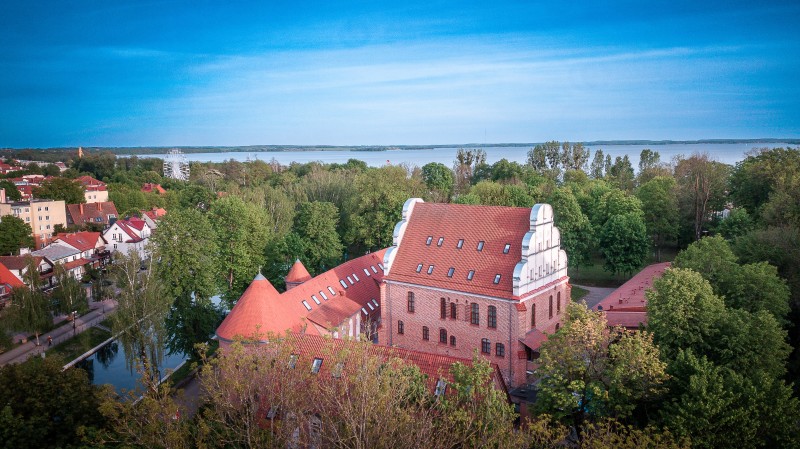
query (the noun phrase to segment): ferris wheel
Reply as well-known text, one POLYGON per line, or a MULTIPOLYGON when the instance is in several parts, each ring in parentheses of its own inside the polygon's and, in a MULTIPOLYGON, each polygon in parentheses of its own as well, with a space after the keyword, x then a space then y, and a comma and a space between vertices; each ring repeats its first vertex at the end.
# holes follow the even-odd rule
POLYGON ((189 180, 190 172, 190 168, 183 153, 178 149, 173 149, 168 152, 163 165, 163 173, 164 177, 176 179, 185 181, 189 180))

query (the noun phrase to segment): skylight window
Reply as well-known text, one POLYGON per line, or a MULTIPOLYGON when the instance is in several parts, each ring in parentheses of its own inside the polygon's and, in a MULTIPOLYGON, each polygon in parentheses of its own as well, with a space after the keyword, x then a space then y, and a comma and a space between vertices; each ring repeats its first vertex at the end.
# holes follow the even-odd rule
POLYGON ((472 280, 474 276, 474 270, 470 270, 468 273, 467 278, 467 280, 472 280))
POLYGON ((452 277, 454 273, 455 269, 454 267, 450 267, 447 274, 448 277, 452 277))
POLYGON ((494 284, 499 284, 501 277, 501 275, 497 273, 494 279, 494 284))
POLYGON ((325 300, 328 300, 328 298, 326 294, 323 291, 319 291, 320 296, 325 300))
POLYGON ((510 250, 511 245, 510 244, 506 244, 503 251, 504 254, 508 254, 510 250))
POLYGON ((477 251, 482 251, 482 250, 484 246, 484 241, 479 241, 477 247, 477 251))
POLYGON ((347 276, 347 280, 349 281, 350 285, 354 285, 354 283, 353 279, 349 276, 347 276))
POLYGON ((416 272, 419 273, 420 273, 423 267, 423 264, 421 263, 419 263, 416 269, 416 272))
POLYGON ((341 284, 343 288, 347 289, 348 287, 347 283, 343 280, 340 280, 340 284, 341 284))
POLYGON ((462 248, 464 243, 464 239, 459 239, 457 245, 457 249, 461 249, 462 248))
POLYGON ((312 295, 311 297, 314 302, 318 305, 321 304, 321 303, 317 296, 316 295, 312 295))
POLYGON ((296 363, 298 359, 298 355, 294 354, 291 354, 289 360, 288 366, 289 368, 294 369, 296 365, 296 363))
POLYGON ((338 362, 335 366, 334 371, 333 369, 332 376, 335 378, 339 378, 341 377, 344 366, 343 362, 338 362))
POLYGON ((319 358, 315 358, 312 363, 312 365, 311 372, 315 374, 319 372, 323 361, 323 359, 319 358))
POLYGON ((380 269, 385 271, 385 270, 384 266, 380 263, 377 264, 380 269))
POLYGON ((332 296, 335 296, 336 294, 335 290, 331 287, 329 286, 327 287, 332 296))
POLYGON ((302 303, 307 310, 312 310, 312 308, 307 301, 303 300, 302 303))
POLYGON ((375 299, 372 299, 371 301, 374 305, 376 308, 380 306, 379 305, 375 299))
POLYGON ((373 311, 375 310, 373 305, 369 302, 368 301, 367 306, 371 309, 369 310, 373 311))
POLYGON ((438 240, 437 245, 439 247, 441 247, 444 241, 444 237, 440 237, 438 240))
POLYGON ((356 274, 357 273, 353 273, 352 277, 353 275, 353 277, 356 281, 356 282, 360 281, 360 280, 356 274))
POLYGON ((431 245, 433 237, 432 236, 428 236, 426 241, 426 245, 429 246, 431 245))
POLYGON ((365 314, 363 315, 368 315, 368 314, 367 310, 363 307, 362 306, 361 311, 365 314))
POLYGON ((365 274, 365 275, 370 276, 371 276, 371 275, 368 269, 367 268, 363 268, 363 270, 365 274))
POLYGON ((435 389, 434 395, 437 397, 441 396, 445 393, 447 385, 446 381, 443 379, 439 379, 437 382, 435 389))
POLYGON ((434 265, 429 265, 427 272, 428 275, 432 274, 434 267, 434 265))
POLYGON ((377 270, 374 265, 370 267, 373 272, 373 273, 377 274, 377 270))

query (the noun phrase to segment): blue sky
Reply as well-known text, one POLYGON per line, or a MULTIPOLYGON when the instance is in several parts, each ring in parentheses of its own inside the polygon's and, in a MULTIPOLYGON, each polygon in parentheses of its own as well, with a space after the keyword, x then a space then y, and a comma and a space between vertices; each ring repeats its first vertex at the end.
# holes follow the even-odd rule
POLYGON ((800 2, 639 2, 430 1, 362 2, 80 1, 7 1, 0 3, 0 147, 303 144, 347 145, 530 142, 562 140, 800 137, 800 2))

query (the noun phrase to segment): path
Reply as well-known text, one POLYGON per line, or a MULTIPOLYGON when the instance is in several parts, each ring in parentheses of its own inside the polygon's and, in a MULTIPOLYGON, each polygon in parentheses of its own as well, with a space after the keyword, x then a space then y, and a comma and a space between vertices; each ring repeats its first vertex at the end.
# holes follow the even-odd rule
POLYGON ((590 309, 594 308, 596 305, 609 295, 617 289, 613 288, 593 287, 574 284, 572 285, 590 291, 587 295, 582 298, 582 301, 585 301, 587 305, 590 309))
POLYGON ((113 312, 116 308, 116 302, 112 300, 108 299, 103 301, 90 303, 90 312, 82 316, 77 317, 75 321, 75 326, 73 329, 73 322, 69 322, 47 333, 40 335, 39 340, 42 346, 36 346, 36 339, 34 338, 27 342, 1 354, 0 355, 0 366, 10 363, 20 363, 25 361, 32 356, 39 356, 42 352, 46 352, 48 348, 47 337, 51 336, 55 345, 67 340, 106 319, 107 315, 113 312))

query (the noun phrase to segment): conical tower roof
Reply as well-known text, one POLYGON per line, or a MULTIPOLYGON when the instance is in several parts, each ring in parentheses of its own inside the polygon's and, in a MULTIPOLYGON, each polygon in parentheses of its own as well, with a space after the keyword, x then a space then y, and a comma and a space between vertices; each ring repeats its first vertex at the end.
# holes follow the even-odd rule
POLYGON ((286 283, 301 283, 309 280, 312 278, 310 274, 298 258, 289 271, 285 279, 286 283))
POLYGON ((280 323, 282 317, 290 317, 285 305, 279 301, 279 293, 269 281, 259 273, 215 332, 219 338, 230 341, 238 337, 246 339, 265 340, 267 332, 274 332, 283 333, 286 329, 291 328, 294 323, 280 323))

